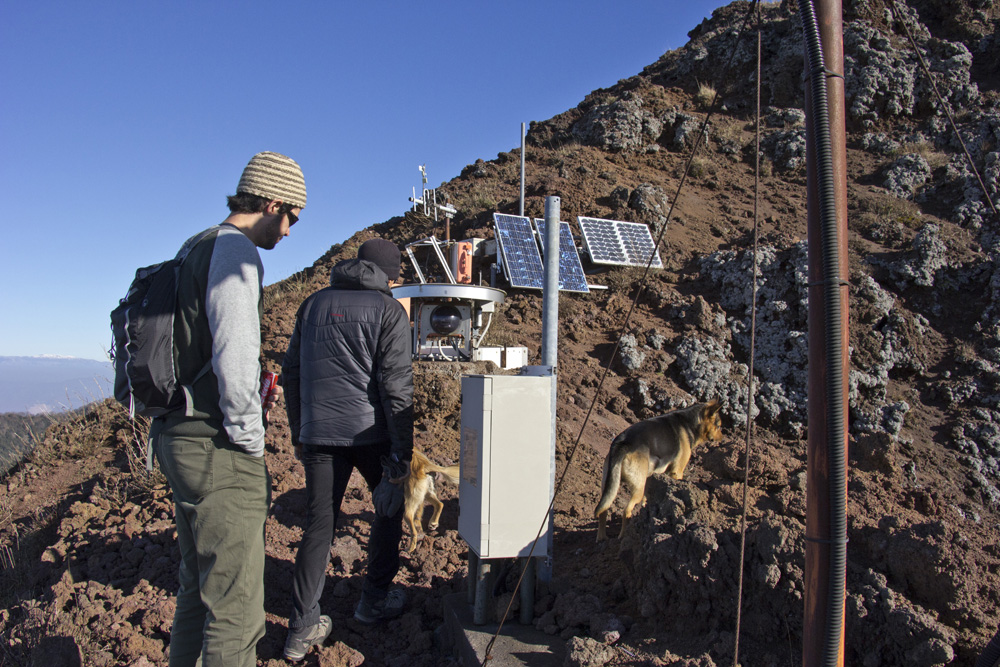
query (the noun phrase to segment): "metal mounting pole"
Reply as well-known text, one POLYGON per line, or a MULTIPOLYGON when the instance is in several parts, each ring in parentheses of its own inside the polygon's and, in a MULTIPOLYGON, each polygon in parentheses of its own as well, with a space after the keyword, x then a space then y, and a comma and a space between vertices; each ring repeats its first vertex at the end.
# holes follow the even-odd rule
POLYGON ((548 196, 545 200, 545 239, 543 239, 544 249, 543 302, 542 365, 555 368, 557 364, 558 348, 557 340, 558 326, 559 266, 560 199, 556 196, 548 196))
MULTIPOLYGON (((543 322, 541 356, 542 365, 550 368, 551 391, 550 487, 554 492, 556 463, 555 458, 557 442, 556 432, 557 397, 558 334, 559 312, 559 261, 560 211, 561 199, 557 196, 548 196, 545 200, 545 261, 543 283, 543 322)), ((535 573, 544 581, 550 580, 552 575, 551 559, 546 559, 535 573)), ((554 520, 550 513, 545 554, 552 555, 552 537, 554 533, 554 520)))
POLYGON ((475 602, 478 579, 479 567, 479 556, 470 548, 468 552, 467 577, 467 603, 472 606, 475 602))
POLYGON ((523 625, 528 625, 532 624, 534 615, 535 567, 536 558, 526 558, 524 565, 526 569, 520 589, 520 603, 519 622, 523 625))
POLYGON ((525 201, 525 148, 526 140, 525 123, 522 122, 521 127, 521 147, 520 182, 520 200, 519 215, 524 217, 525 201))
POLYGON ((475 591, 473 609, 473 624, 478 625, 484 625, 490 621, 489 603, 492 598, 492 591, 494 580, 494 572, 492 568, 492 564, 489 560, 477 559, 477 565, 475 577, 475 591))

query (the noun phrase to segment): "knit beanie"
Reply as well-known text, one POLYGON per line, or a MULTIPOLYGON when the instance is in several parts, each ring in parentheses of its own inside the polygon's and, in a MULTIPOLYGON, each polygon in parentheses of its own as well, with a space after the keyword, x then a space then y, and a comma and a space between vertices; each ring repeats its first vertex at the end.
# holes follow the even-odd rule
POLYGON ((398 280, 400 274, 401 262, 401 253, 396 245, 384 239, 374 238, 363 243, 360 247, 357 258, 371 262, 380 268, 390 281, 398 280))
POLYGON ((256 154, 247 165, 242 174, 237 189, 237 194, 246 193, 263 197, 269 200, 277 200, 301 208, 306 206, 307 195, 302 170, 296 162, 288 157, 277 153, 264 151, 256 154))

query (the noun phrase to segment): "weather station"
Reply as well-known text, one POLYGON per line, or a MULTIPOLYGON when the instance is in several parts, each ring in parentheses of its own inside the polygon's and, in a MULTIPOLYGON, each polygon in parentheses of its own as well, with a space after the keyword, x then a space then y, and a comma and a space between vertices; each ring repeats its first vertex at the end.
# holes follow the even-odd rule
POLYGON ((555 487, 556 415, 558 336, 558 292, 589 294, 595 286, 588 285, 580 254, 588 255, 592 264, 663 267, 648 227, 643 224, 591 218, 577 220, 584 237, 584 254, 577 249, 569 222, 559 220, 560 198, 546 197, 544 219, 500 213, 493 213, 496 243, 493 282, 503 279, 511 289, 539 290, 543 294, 541 364, 523 367, 518 375, 466 375, 462 377, 459 535, 468 543, 470 583, 466 602, 472 606, 472 623, 486 625, 492 620, 489 602, 495 581, 508 561, 515 560, 523 570, 519 616, 521 624, 532 623, 535 580, 551 579, 554 527, 550 510, 555 487))
POLYGON ((446 222, 444 241, 432 236, 409 243, 405 249, 419 282, 392 288, 394 298, 409 300, 413 340, 413 357, 418 360, 433 361, 490 361, 503 369, 521 368, 528 363, 528 349, 522 346, 484 346, 483 342, 493 320, 497 306, 504 302, 507 293, 494 287, 474 284, 473 264, 475 259, 486 256, 495 242, 477 238, 454 241, 450 240, 450 221, 458 211, 446 202, 438 204, 436 191, 427 189, 426 167, 420 165, 423 187, 419 197, 414 193, 410 200, 415 211, 419 206, 428 217, 442 215, 446 222))
POLYGON ((426 168, 420 165, 423 187, 410 198, 414 210, 444 222, 444 240, 432 235, 404 246, 418 282, 393 288, 394 297, 409 300, 414 359, 425 361, 491 361, 500 369, 517 373, 463 374, 461 388, 459 534, 468 545, 470 585, 465 600, 448 603, 471 607, 471 624, 484 625, 492 620, 491 602, 494 583, 508 563, 517 562, 523 569, 524 582, 520 589, 520 623, 532 623, 535 581, 552 579, 554 524, 549 510, 555 487, 558 301, 560 291, 585 295, 603 286, 589 285, 581 257, 588 258, 592 265, 641 265, 650 261, 653 268, 663 268, 647 225, 591 218, 577 218, 584 244, 579 249, 569 223, 559 219, 559 197, 546 197, 544 218, 493 212, 494 238, 451 239, 451 221, 457 210, 427 186, 426 168), (542 296, 542 339, 540 364, 530 366, 526 346, 488 346, 483 343, 508 293, 504 290, 538 290, 542 296))

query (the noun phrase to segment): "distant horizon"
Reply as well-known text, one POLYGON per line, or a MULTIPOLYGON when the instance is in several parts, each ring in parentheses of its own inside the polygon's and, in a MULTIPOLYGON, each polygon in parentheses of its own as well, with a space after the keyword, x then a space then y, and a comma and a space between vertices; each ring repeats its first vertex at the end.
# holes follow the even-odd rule
POLYGON ((45 354, 38 354, 34 355, 0 355, 0 360, 8 358, 39 359, 61 359, 70 360, 93 361, 103 363, 111 363, 109 358, 99 359, 69 355, 45 354))
POLYGON ((3 379, 0 383, 0 413, 26 413, 30 414, 55 413, 76 409, 93 402, 113 396, 114 369, 110 361, 51 355, 0 356, 0 369, 3 379))

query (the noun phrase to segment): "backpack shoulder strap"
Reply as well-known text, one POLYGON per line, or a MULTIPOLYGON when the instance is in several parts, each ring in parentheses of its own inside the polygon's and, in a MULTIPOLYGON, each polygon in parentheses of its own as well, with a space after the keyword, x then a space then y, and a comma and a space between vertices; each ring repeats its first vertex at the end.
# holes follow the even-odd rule
POLYGON ((221 225, 215 225, 189 238, 182 246, 175 257, 176 262, 183 263, 192 250, 202 241, 211 235, 218 233, 221 226, 221 225))

